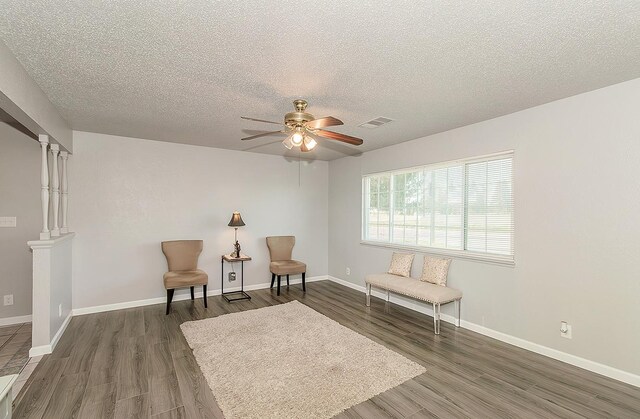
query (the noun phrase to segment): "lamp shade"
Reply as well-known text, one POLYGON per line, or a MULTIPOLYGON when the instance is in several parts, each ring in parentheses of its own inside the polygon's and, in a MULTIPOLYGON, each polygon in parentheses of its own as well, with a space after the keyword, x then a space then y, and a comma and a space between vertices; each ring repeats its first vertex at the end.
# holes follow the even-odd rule
POLYGON ((228 225, 228 226, 233 227, 238 227, 245 226, 245 224, 241 217, 240 213, 236 211, 232 213, 232 215, 231 219, 228 225))

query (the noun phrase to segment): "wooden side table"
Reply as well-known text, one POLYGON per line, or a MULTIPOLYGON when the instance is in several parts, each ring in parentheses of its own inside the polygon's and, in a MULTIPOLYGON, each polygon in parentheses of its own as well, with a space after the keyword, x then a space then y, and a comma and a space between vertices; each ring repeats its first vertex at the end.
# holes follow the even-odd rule
POLYGON ((221 293, 224 298, 229 302, 244 300, 251 300, 251 297, 245 292, 243 288, 244 276, 244 271, 243 267, 244 261, 250 261, 251 257, 240 253, 240 257, 236 257, 229 255, 221 255, 221 293), (229 263, 240 262, 241 264, 241 289, 238 291, 224 292, 224 263, 225 261, 229 263))

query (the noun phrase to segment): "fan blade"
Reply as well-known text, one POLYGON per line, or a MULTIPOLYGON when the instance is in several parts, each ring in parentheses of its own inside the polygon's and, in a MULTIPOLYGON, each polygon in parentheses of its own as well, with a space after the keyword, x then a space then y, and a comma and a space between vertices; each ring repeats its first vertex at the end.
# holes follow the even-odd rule
POLYGON ((241 139, 243 141, 247 140, 251 140, 257 138, 274 134, 281 133, 286 133, 283 131, 271 131, 273 132, 268 132, 259 134, 241 139))
POLYGON ((327 138, 343 142, 354 145, 359 145, 363 144, 363 140, 358 138, 349 136, 347 135, 334 132, 325 130, 318 130, 313 133, 316 135, 327 138))
POLYGON ((284 125, 283 123, 258 119, 246 117, 241 116, 241 119, 249 120, 252 121, 268 123, 280 125, 284 125))
POLYGON ((325 127, 332 126, 343 125, 343 121, 333 117, 329 116, 327 117, 319 118, 306 123, 305 126, 310 129, 317 129, 325 127))

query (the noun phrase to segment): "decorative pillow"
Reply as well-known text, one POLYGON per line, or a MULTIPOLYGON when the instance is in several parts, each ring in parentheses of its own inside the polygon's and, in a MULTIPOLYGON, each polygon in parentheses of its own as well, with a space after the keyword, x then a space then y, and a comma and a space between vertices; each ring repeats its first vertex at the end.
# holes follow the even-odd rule
POLYGON ((432 283, 437 285, 446 286, 448 271, 451 261, 451 259, 436 258, 424 255, 424 258, 422 274, 420 280, 423 281, 432 283))
POLYGON ((406 277, 410 277, 412 264, 415 254, 396 253, 394 252, 392 256, 390 267, 387 273, 406 277))

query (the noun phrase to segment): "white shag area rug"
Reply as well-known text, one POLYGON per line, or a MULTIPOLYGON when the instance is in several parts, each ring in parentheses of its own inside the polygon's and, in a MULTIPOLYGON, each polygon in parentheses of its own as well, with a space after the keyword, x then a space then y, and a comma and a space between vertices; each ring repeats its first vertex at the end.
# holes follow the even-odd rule
POLYGON ((182 323, 181 328, 218 403, 227 419, 240 418, 329 418, 343 411, 426 371, 424 367, 349 329, 297 301, 289 303, 201 320, 182 323))

